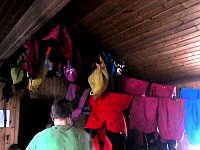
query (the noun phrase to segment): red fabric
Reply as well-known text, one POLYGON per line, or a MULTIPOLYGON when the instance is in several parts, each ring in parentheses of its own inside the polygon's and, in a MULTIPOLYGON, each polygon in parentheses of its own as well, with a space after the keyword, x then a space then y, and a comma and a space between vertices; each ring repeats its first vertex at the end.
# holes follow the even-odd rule
POLYGON ((112 144, 106 135, 106 129, 104 128, 99 130, 98 131, 93 140, 94 145, 95 149, 96 150, 101 150, 100 145, 99 141, 100 143, 100 141, 104 142, 103 150, 112 150, 112 144))
POLYGON ((133 98, 130 111, 130 115, 129 128, 132 129, 136 129, 141 132, 146 133, 151 133, 155 131, 156 129, 156 116, 158 104, 158 100, 157 98, 142 96, 136 96, 138 97, 134 97, 134 100, 133 98))
POLYGON ((72 59, 73 52, 72 51, 72 44, 70 36, 66 28, 65 27, 65 26, 62 27, 61 25, 57 25, 50 33, 43 38, 43 40, 55 39, 61 46, 61 51, 64 57, 68 59, 72 59))
POLYGON ((173 96, 176 96, 176 87, 172 85, 163 85, 155 83, 152 83, 150 90, 150 92, 149 96, 155 97, 168 98, 173 98, 173 96))
POLYGON ((124 76, 121 76, 119 79, 119 83, 118 88, 119 92, 126 94, 135 95, 133 96, 138 96, 145 95, 146 89, 149 83, 149 82, 144 81, 133 78, 129 78, 124 76))
POLYGON ((184 100, 182 99, 177 99, 176 101, 173 99, 165 98, 161 98, 159 99, 158 120, 158 125, 160 136, 162 140, 181 140, 182 137, 184 132, 184 122, 185 118, 184 100))
POLYGON ((99 129, 103 127, 104 123, 105 123, 107 130, 108 130, 115 133, 125 133, 127 136, 127 129, 125 119, 122 112, 126 109, 127 109, 132 99, 132 96, 124 94, 109 92, 107 93, 106 93, 95 100, 94 97, 95 96, 90 96, 89 103, 89 104, 91 108, 91 112, 89 117, 86 123, 85 128, 92 129, 99 129))
POLYGON ((39 44, 37 38, 34 36, 32 37, 24 43, 24 48, 26 49, 25 62, 23 67, 26 71, 27 72, 28 72, 29 77, 34 79, 37 76, 40 65, 41 61, 40 63, 39 50, 39 44))

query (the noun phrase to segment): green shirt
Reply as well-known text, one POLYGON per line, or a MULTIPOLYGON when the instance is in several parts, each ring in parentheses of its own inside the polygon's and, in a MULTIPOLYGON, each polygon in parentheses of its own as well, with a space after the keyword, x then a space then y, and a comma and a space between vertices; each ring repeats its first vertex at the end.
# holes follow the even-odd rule
POLYGON ((76 127, 64 126, 53 126, 53 127, 46 129, 36 134, 27 147, 26 150, 92 150, 92 141, 88 133, 87 134, 84 130, 75 128, 76 127))

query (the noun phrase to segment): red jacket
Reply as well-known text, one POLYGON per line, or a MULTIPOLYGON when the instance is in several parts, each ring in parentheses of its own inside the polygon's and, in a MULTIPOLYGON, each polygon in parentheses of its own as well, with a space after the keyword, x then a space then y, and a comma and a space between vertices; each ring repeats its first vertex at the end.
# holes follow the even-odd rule
POLYGON ((92 129, 99 129, 103 127, 103 126, 105 122, 106 128, 106 129, 112 132, 119 133, 123 133, 127 135, 127 129, 125 119, 123 115, 123 111, 127 109, 131 101, 133 96, 117 93, 109 92, 104 94, 95 100, 94 97, 95 96, 90 96, 89 103, 89 104, 91 108, 91 113, 86 123, 85 128, 92 129))
POLYGON ((98 131, 96 135, 93 140, 95 147, 96 150, 100 150, 100 141, 104 142, 103 150, 112 150, 112 144, 106 135, 106 130, 117 133, 121 134, 123 133, 127 135, 127 129, 125 120, 123 115, 123 111, 128 108, 129 105, 132 99, 132 96, 124 94, 109 92, 102 95, 95 100, 94 96, 90 96, 89 103, 89 104, 91 108, 91 112, 86 124, 85 128, 92 129, 98 129, 98 131))

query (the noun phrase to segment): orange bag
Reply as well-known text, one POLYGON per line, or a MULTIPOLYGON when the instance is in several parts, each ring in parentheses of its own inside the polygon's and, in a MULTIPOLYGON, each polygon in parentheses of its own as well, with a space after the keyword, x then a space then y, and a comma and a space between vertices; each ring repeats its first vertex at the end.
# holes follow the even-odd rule
POLYGON ((96 99, 102 94, 103 94, 106 89, 107 89, 109 81, 109 76, 107 71, 106 66, 104 62, 101 57, 102 56, 99 56, 100 60, 100 64, 97 64, 96 62, 96 67, 97 67, 88 78, 88 81, 90 86, 92 90, 92 94, 93 94, 95 99, 96 99))

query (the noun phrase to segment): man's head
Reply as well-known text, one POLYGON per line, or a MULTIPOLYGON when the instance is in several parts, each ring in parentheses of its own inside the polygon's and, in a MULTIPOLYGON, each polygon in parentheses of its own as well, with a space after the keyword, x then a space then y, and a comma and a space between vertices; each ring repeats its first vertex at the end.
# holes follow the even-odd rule
POLYGON ((8 149, 9 150, 21 150, 21 149, 18 144, 11 144, 8 149))
POLYGON ((51 114, 54 119, 61 119, 70 118, 72 114, 72 107, 70 101, 69 103, 66 99, 63 99, 59 100, 55 100, 51 108, 51 114))

